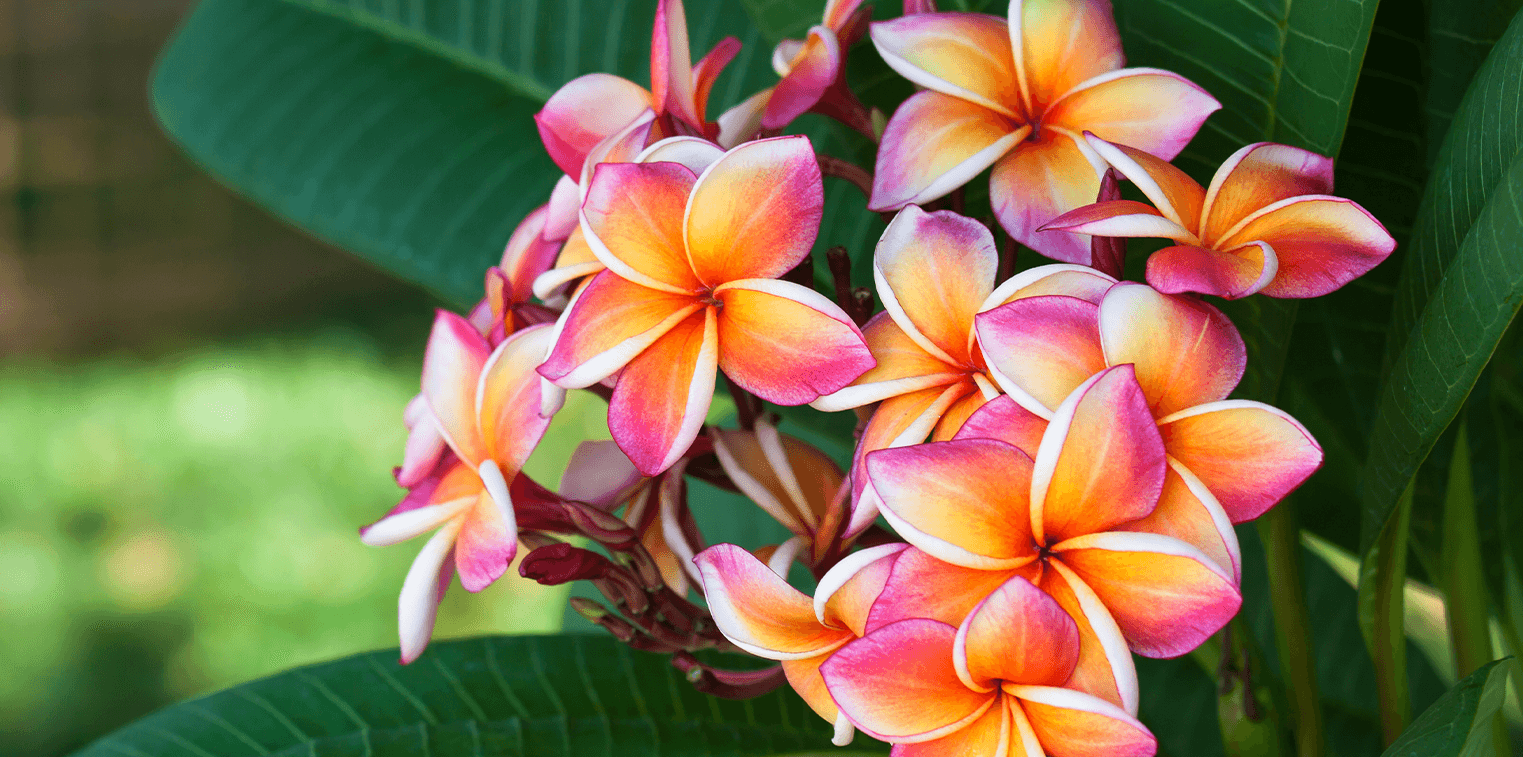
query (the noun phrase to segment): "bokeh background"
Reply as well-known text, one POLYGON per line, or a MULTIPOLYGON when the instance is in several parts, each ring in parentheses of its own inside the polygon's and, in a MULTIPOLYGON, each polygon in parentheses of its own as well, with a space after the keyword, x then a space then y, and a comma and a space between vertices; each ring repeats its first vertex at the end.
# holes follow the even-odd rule
MULTIPOLYGON (((0 755, 58 756, 167 703, 297 665, 395 644, 395 597, 417 545, 375 550, 358 544, 355 529, 383 513, 400 496, 390 476, 404 442, 401 409, 417 390, 419 361, 436 300, 278 222, 206 178, 167 141, 148 112, 147 83, 155 56, 193 0, 0 0, 0 755)), ((554 630, 561 623, 561 595, 516 578, 471 597, 455 586, 443 605, 437 636, 554 630)), ((529 469, 551 484, 577 436, 598 436, 599 408, 572 404, 529 469)))

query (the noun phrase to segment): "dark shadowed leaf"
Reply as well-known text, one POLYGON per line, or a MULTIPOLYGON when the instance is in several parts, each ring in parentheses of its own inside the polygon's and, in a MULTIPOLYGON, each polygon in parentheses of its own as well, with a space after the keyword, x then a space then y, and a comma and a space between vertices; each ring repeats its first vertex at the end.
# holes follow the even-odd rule
POLYGON ((1491 754, 1493 750, 1490 721, 1502 705, 1506 690, 1507 672, 1514 664, 1509 660, 1499 660, 1487 664, 1462 680, 1419 716, 1405 732, 1384 752, 1383 757, 1478 757, 1491 754))

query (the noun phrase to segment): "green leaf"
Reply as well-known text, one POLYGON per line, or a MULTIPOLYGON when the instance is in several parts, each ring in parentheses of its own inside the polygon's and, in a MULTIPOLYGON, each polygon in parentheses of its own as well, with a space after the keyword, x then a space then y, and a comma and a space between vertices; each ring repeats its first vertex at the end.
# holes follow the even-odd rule
MULTIPOLYGON (((544 153, 532 117, 553 90, 577 75, 602 69, 642 82, 648 82, 649 36, 656 0, 567 0, 555 3, 495 0, 352 0, 203 0, 162 54, 152 87, 154 110, 167 131, 193 159, 217 178, 289 222, 465 306, 481 297, 484 269, 496 262, 511 231, 529 210, 545 201, 559 173, 544 153)), ((768 63, 771 51, 745 17, 727 3, 695 3, 688 10, 693 50, 699 54, 724 35, 737 35, 745 48, 717 82, 710 106, 715 113, 776 79, 768 63)))
POLYGON ((803 39, 812 25, 820 24, 825 0, 741 0, 743 6, 765 39, 774 45, 784 39, 803 39))
POLYGON ((1384 753, 1383 757, 1479 757, 1492 754, 1491 728, 1490 722, 1501 706, 1505 695, 1508 670, 1513 663, 1503 660, 1489 663, 1459 682, 1421 715, 1384 753))
POLYGON ((832 754, 887 752, 886 746, 861 737, 847 753, 830 746, 831 728, 787 688, 747 702, 723 700, 696 692, 663 657, 635 652, 607 637, 552 636, 548 637, 495 637, 436 643, 413 665, 399 666, 396 651, 374 652, 286 672, 167 708, 106 737, 79 752, 76 757, 120 757, 126 755, 225 757, 277 755, 466 757, 483 754, 546 757, 553 755, 765 755, 831 750, 832 754))

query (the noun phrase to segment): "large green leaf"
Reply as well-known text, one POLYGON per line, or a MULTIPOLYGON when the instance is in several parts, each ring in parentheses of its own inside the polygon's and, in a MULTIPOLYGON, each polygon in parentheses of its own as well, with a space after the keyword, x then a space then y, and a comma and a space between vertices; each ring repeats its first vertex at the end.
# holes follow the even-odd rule
MULTIPOLYGON (((484 269, 496 261, 510 232, 527 211, 545 201, 558 173, 544 153, 531 116, 562 83, 587 71, 610 70, 640 82, 648 81, 649 31, 657 0, 565 0, 557 3, 474 0, 353 0, 203 0, 165 50, 153 82, 154 109, 170 135, 211 174, 282 218, 463 305, 480 298, 484 269)), ((776 79, 768 64, 770 49, 732 4, 705 2, 688 9, 694 51, 702 52, 724 35, 738 35, 745 47, 715 87, 714 113, 776 79)))
POLYGON ((1383 757, 1479 757, 1493 753, 1490 721, 1502 705, 1506 690, 1507 671, 1513 664, 1506 660, 1490 662, 1462 680, 1430 707, 1384 752, 1383 757))
POLYGON ((844 755, 887 751, 887 747, 862 737, 847 751, 830 747, 831 728, 787 688, 756 699, 730 702, 699 693, 663 657, 633 651, 609 638, 594 636, 498 637, 437 643, 413 665, 399 666, 396 651, 374 652, 286 672, 167 708, 102 739, 78 753, 77 757, 250 757, 272 755, 476 757, 482 755, 549 757, 553 755, 767 755, 829 750, 844 755))

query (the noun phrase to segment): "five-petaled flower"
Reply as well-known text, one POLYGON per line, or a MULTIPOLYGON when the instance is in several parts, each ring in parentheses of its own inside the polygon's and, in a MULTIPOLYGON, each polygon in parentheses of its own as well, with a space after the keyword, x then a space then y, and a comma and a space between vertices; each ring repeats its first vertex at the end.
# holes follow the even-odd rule
POLYGON ((1078 234, 1036 233, 1037 228, 1067 211, 1096 202, 1104 165, 1081 138, 1085 130, 1169 160, 1180 152, 1219 103, 1201 88, 1174 73, 1150 68, 1124 68, 1120 39, 1108 0, 1010 0, 1008 18, 969 13, 921 13, 872 24, 870 36, 887 64, 924 89, 901 104, 888 123, 877 158, 870 208, 884 212, 934 200, 963 185, 992 164, 990 199, 1000 223, 1013 238, 1049 257, 1070 263, 1090 263, 1090 240, 1078 234))
POLYGON ((1140 188, 1154 206, 1123 199, 1101 202, 1071 211, 1047 223, 1043 228, 1113 237, 1164 237, 1177 243, 1153 253, 1147 261, 1146 278, 1156 289, 1167 293, 1196 292, 1234 299, 1260 292, 1270 297, 1307 298, 1328 294, 1381 263, 1396 245, 1384 226, 1356 202, 1332 196, 1333 164, 1328 158, 1294 147, 1271 143, 1255 143, 1238 150, 1218 169, 1206 190, 1177 168, 1146 153, 1085 134, 1089 143, 1106 161, 1140 188))

